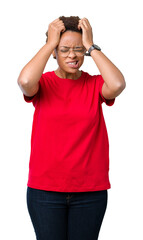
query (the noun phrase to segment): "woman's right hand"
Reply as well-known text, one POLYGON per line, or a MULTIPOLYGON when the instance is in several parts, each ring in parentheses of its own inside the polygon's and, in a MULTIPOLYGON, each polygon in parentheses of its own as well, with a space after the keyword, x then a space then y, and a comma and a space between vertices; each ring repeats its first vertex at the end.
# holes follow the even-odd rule
POLYGON ((56 48, 59 43, 60 39, 60 33, 65 31, 66 29, 64 25, 63 21, 58 18, 58 19, 55 20, 49 24, 48 31, 48 39, 47 43, 51 45, 54 48, 56 48))

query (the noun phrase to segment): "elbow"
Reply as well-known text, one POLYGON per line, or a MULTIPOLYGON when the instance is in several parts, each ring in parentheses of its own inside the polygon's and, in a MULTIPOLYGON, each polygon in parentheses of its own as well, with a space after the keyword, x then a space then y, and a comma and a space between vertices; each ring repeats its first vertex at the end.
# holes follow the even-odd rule
POLYGON ((118 79, 115 81, 113 81, 117 84, 114 84, 114 88, 113 85, 111 89, 110 88, 112 98, 114 98, 121 94, 121 93, 126 87, 126 83, 124 77, 123 77, 119 79, 118 79))
POLYGON ((115 79, 114 80, 114 85, 115 91, 123 91, 125 89, 126 85, 125 79, 122 73, 120 71, 120 75, 117 75, 115 79))
POLYGON ((26 79, 20 74, 17 80, 17 84, 20 86, 24 86, 29 84, 27 83, 30 82, 26 79))
POLYGON ((111 99, 116 98, 117 96, 121 94, 121 93, 126 87, 126 83, 123 75, 119 77, 114 78, 116 77, 114 77, 112 80, 112 84, 110 86, 106 84, 105 83, 106 89, 106 95, 105 93, 106 97, 104 98, 111 99))
POLYGON ((116 96, 120 95, 120 94, 126 87, 126 83, 124 77, 122 77, 122 78, 118 80, 115 88, 115 92, 116 96))
POLYGON ((119 89, 117 90, 121 92, 126 88, 126 84, 124 76, 121 76, 123 77, 119 80, 117 89, 119 89))

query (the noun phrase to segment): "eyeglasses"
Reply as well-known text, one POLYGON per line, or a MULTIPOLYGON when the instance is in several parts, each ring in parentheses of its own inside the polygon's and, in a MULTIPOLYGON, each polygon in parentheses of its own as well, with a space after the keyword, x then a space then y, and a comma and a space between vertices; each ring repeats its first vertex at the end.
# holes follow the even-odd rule
POLYGON ((58 49, 57 50, 62 57, 67 57, 69 55, 70 51, 70 49, 72 49, 75 55, 80 57, 85 55, 86 57, 86 49, 83 47, 78 47, 72 48, 64 46, 62 47, 61 47, 58 49))

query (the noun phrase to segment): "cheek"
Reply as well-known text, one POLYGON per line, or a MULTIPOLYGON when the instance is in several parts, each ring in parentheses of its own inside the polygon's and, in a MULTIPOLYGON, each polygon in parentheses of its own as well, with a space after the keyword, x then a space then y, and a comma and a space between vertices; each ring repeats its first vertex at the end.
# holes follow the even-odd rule
POLYGON ((58 65, 63 65, 63 61, 60 57, 56 55, 56 57, 58 65))
POLYGON ((65 66, 65 64, 66 64, 64 59, 58 58, 57 61, 59 66, 65 66))
POLYGON ((84 61, 84 57, 79 60, 80 65, 82 65, 84 61))

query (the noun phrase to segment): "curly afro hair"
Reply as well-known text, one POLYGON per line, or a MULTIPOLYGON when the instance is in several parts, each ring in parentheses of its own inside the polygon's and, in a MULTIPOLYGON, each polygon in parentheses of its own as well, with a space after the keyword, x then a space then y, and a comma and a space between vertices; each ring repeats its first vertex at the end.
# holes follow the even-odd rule
MULTIPOLYGON (((82 34, 82 29, 79 30, 78 28, 78 24, 80 19, 78 16, 69 16, 71 17, 60 16, 59 19, 63 21, 65 26, 66 30, 65 32, 69 30, 71 31, 78 32, 82 34)), ((46 33, 47 38, 46 39, 46 43, 48 40, 48 30, 46 33)), ((60 35, 64 34, 62 33, 62 31, 60 35)))

